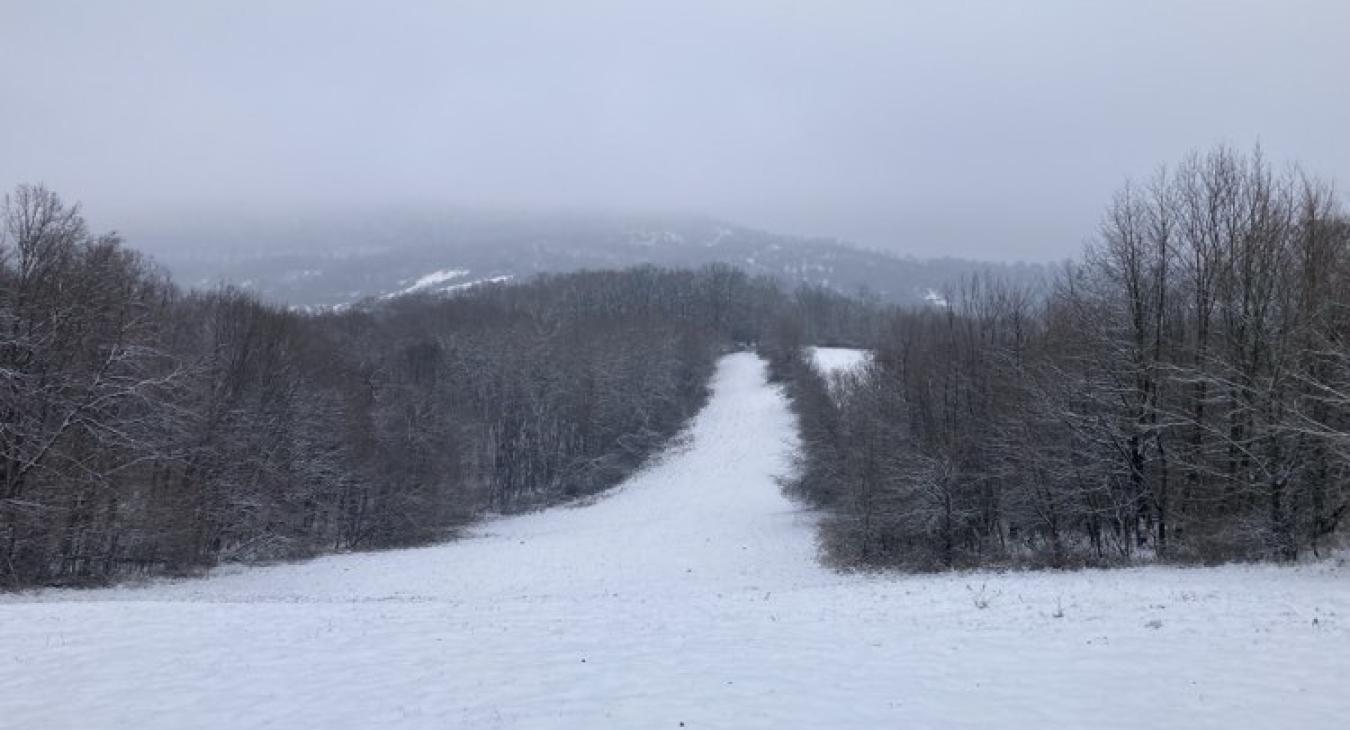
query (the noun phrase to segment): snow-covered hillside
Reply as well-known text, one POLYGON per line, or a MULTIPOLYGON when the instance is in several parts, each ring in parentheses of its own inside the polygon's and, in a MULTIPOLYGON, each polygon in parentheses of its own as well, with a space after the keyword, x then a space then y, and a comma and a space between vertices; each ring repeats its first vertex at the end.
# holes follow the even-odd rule
POLYGON ((978 272, 994 272, 1011 282, 1039 281, 1045 268, 1035 264, 1001 264, 950 259, 920 260, 851 246, 836 240, 781 235, 696 216, 558 216, 522 214, 502 217, 468 211, 429 211, 424 215, 339 213, 281 221, 200 220, 169 222, 128 231, 129 240, 164 264, 180 284, 203 289, 229 282, 267 300, 309 311, 321 311, 413 292, 433 294, 473 281, 526 280, 537 274, 651 265, 669 268, 699 268, 713 263, 733 266, 753 275, 775 278, 791 289, 800 284, 822 286, 850 296, 863 288, 890 302, 919 306, 930 302, 929 293, 978 272))
POLYGON ((788 471, 795 427, 782 395, 765 383, 763 364, 749 354, 724 358, 714 381, 714 395, 683 445, 596 504, 489 521, 464 540, 429 548, 331 557, 302 564, 220 571, 208 579, 88 592, 58 591, 0 598, 0 726, 19 728, 748 728, 1017 727, 1341 728, 1350 714, 1350 573, 1334 565, 921 576, 836 574, 815 563, 813 516, 783 497, 773 478, 788 471))

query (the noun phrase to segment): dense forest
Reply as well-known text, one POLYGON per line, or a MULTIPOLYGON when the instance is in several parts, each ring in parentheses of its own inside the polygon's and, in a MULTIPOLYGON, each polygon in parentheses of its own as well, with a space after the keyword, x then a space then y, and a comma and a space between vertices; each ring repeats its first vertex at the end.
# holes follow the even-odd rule
POLYGON ((1105 211, 1100 236, 1043 291, 975 277, 951 293, 946 310, 905 310, 863 317, 874 356, 864 371, 828 381, 810 367, 802 346, 813 340, 803 316, 787 314, 762 345, 778 378, 787 379, 803 428, 803 453, 795 491, 829 511, 823 539, 830 556, 843 565, 931 568, 996 564, 1112 564, 1144 559, 1202 562, 1262 558, 1293 560, 1305 552, 1320 554, 1346 520, 1350 502, 1350 225, 1331 186, 1296 170, 1277 174, 1258 152, 1248 155, 1221 148, 1161 171, 1145 185, 1127 185, 1105 211))
POLYGON ((21 187, 6 201, 0 250, 0 586, 94 582, 127 575, 189 572, 221 562, 293 558, 334 550, 377 548, 438 540, 483 513, 519 511, 597 492, 617 482, 670 437, 702 405, 717 353, 762 331, 780 297, 775 286, 723 266, 694 272, 647 269, 546 276, 522 285, 483 287, 453 298, 409 297, 365 310, 312 316, 268 306, 239 291, 184 292, 114 235, 92 235, 78 209, 41 187, 21 187))

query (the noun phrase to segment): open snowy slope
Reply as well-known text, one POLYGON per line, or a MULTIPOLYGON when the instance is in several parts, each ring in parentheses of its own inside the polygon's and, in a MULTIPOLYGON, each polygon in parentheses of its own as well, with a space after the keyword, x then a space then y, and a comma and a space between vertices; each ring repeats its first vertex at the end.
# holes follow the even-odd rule
POLYGON ((471 538, 431 548, 332 557, 302 564, 222 571, 204 580, 85 592, 57 591, 0 598, 0 728, 337 728, 1016 727, 1341 728, 1350 714, 1350 574, 1332 564, 1306 568, 1149 569, 1108 572, 869 577, 828 572, 815 563, 811 516, 782 497, 773 477, 788 472, 795 429, 783 398, 764 382, 763 365, 744 353, 722 361, 711 402, 693 425, 688 442, 596 504, 487 522, 471 538))
POLYGON ((810 347, 810 354, 814 367, 826 376, 859 368, 867 362, 869 355, 867 350, 851 348, 821 347, 810 347))

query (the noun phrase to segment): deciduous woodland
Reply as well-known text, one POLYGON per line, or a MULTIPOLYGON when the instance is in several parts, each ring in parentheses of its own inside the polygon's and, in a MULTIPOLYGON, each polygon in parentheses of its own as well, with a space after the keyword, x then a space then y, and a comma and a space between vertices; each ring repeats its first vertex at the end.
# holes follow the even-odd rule
POLYGON ((113 236, 92 236, 78 211, 44 188, 21 187, 6 203, 0 279, 0 586, 87 582, 138 573, 182 573, 224 561, 292 558, 327 551, 405 545, 448 537, 455 527, 487 511, 513 512, 599 491, 619 480, 669 437, 701 406, 716 354, 730 343, 752 339, 777 290, 726 267, 694 272, 646 270, 543 277, 526 285, 484 288, 451 299, 408 298, 368 310, 309 317, 264 305, 235 290, 186 294, 113 236))
POLYGON ((865 371, 827 382, 801 356, 810 332, 800 319, 784 318, 762 348, 788 383, 802 424, 804 445, 795 491, 829 511, 823 541, 834 560, 847 565, 929 568, 1014 563, 1054 565, 1121 563, 1139 559, 1206 562, 1261 558, 1288 560, 1321 552, 1345 522, 1350 504, 1350 227, 1331 186, 1294 170, 1278 173, 1259 155, 1217 149, 1160 172, 1144 185, 1127 185, 1108 206, 1097 239, 1041 293, 975 278, 950 294, 948 309, 891 312, 874 324, 873 359, 865 371))
POLYGON ((484 513, 520 511, 598 492, 616 483, 669 440, 702 404, 717 353, 755 343, 791 396, 801 425, 802 451, 788 489, 823 510, 822 545, 838 565, 931 568, 996 564, 1068 565, 1299 557, 1334 542, 1350 508, 1350 226, 1331 187, 1296 171, 1276 174, 1261 157, 1218 148, 1120 192, 1083 257, 1040 289, 975 277, 948 293, 945 305, 902 310, 813 288, 785 294, 774 281, 721 266, 682 272, 652 268, 544 276, 523 284, 479 287, 448 298, 412 296, 342 312, 304 315, 261 303, 240 291, 184 292, 113 235, 92 235, 78 210, 41 187, 21 187, 6 201, 0 246, 0 586, 100 582, 125 575, 190 572, 225 561, 260 561, 436 541, 484 513), (864 370, 828 380, 808 364, 811 343, 865 347, 873 354, 864 370))

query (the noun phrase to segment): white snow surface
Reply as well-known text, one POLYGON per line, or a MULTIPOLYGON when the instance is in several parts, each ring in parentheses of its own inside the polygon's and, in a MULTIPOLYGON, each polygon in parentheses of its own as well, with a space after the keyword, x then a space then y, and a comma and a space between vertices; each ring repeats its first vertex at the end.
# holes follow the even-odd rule
POLYGON ((459 292, 488 284, 498 284, 507 282, 513 279, 515 275, 498 275, 468 282, 451 285, 444 287, 440 290, 443 293, 452 293, 459 292))
POLYGON ((845 372, 856 369, 864 365, 870 353, 866 350, 849 348, 823 347, 811 347, 810 352, 812 363, 816 369, 826 376, 845 372))
POLYGON ((443 269, 421 276, 403 289, 382 295, 382 299, 388 299, 428 290, 439 285, 468 275, 469 271, 462 269, 443 269))
POLYGON ((445 282, 465 277, 470 271, 459 269, 449 269, 431 273, 421 277, 405 288, 382 295, 381 299, 387 300, 415 293, 429 293, 447 295, 460 293, 483 285, 504 283, 513 279, 515 275, 501 275, 466 281, 442 286, 445 282))
POLYGON ((839 574, 816 563, 812 515, 783 497, 774 477, 788 473, 796 430, 782 395, 765 383, 762 363, 745 353, 721 361, 709 406, 693 422, 686 442, 595 504, 487 521, 469 538, 428 548, 335 556, 299 564, 220 570, 204 579, 89 591, 47 591, 0 598, 0 728, 680 728, 1206 728, 1344 728, 1350 715, 1350 574, 1332 562, 1287 569, 1274 566, 921 576, 839 574))

